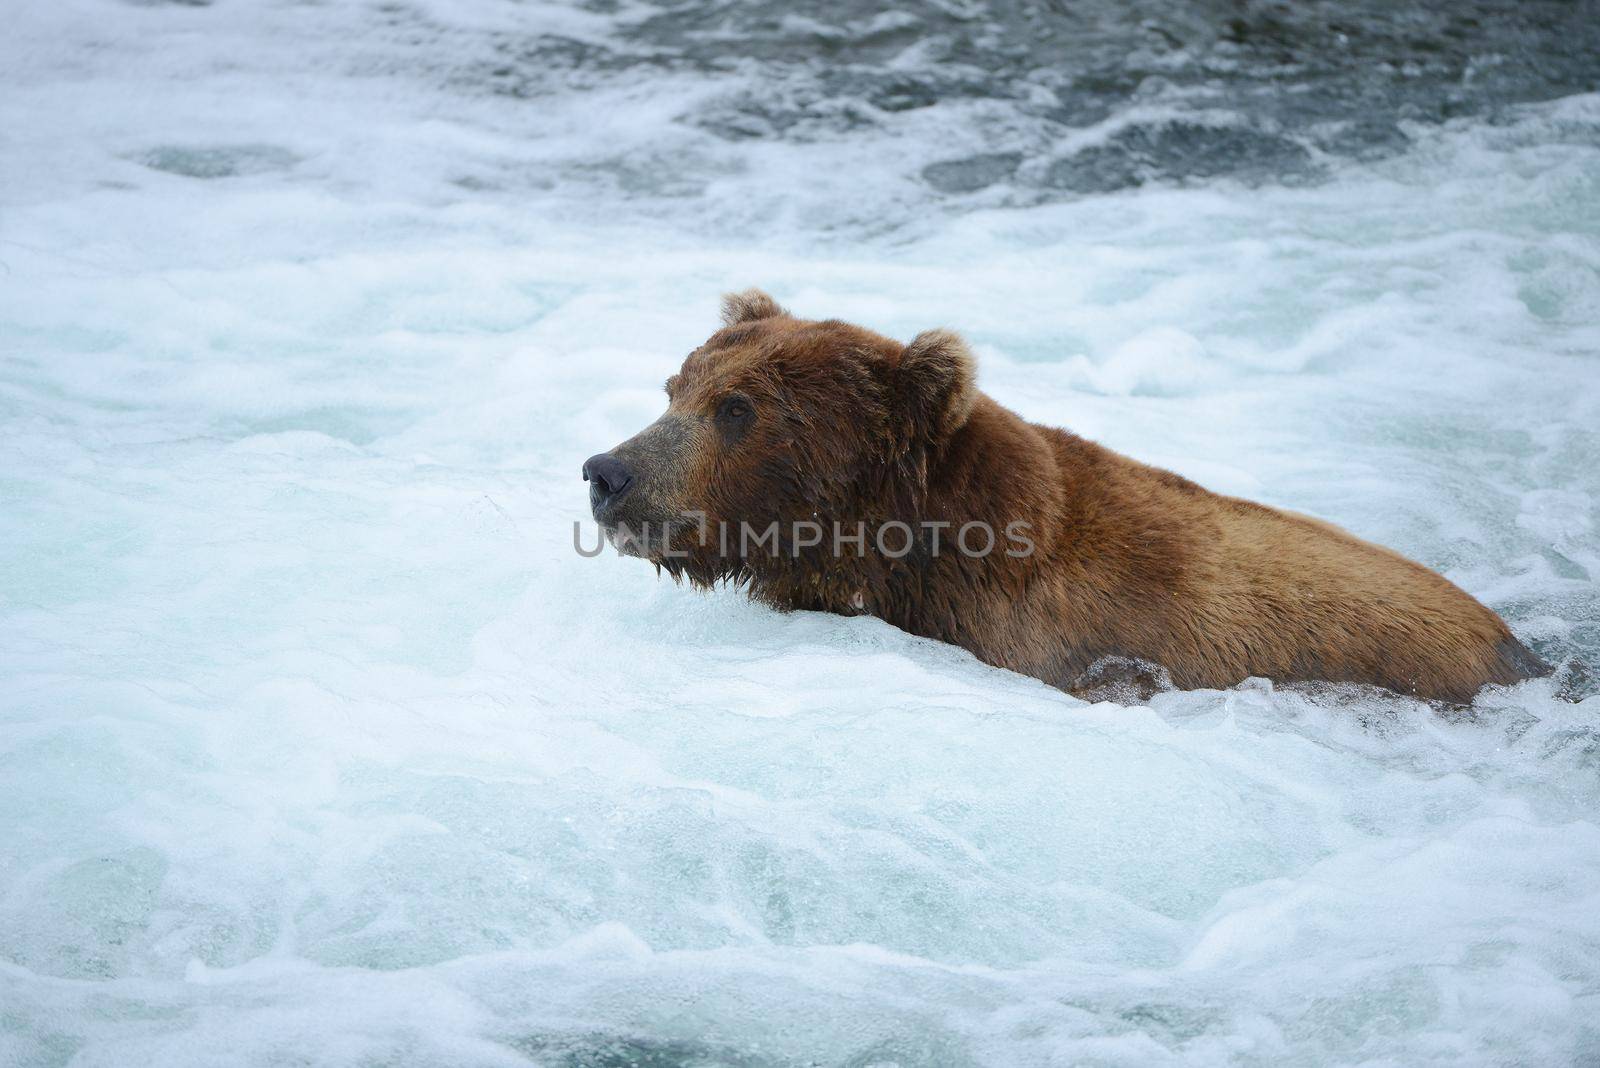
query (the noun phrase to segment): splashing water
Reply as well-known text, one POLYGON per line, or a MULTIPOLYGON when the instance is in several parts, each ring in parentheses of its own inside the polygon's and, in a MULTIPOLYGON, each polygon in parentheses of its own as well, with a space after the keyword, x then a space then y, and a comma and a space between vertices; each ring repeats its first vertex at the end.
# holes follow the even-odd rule
POLYGON ((1487 5, 1424 18, 1329 4, 1218 23, 1202 5, 1077 11, 928 4, 873 18, 831 8, 461 3, 310 7, 73 2, 14 11, 0 61, 0 1064, 615 1066, 1582 1063, 1600 1056, 1600 705, 1582 667, 1600 660, 1600 114, 1585 5, 1526 5, 1497 53, 1487 5), (802 315, 848 318, 903 338, 938 324, 963 330, 980 355, 980 384, 1003 403, 1219 489, 1322 516, 1433 566, 1499 611, 1563 675, 1483 694, 1468 715, 1370 693, 1240 688, 1161 695, 1147 707, 1093 706, 869 619, 770 613, 727 591, 698 596, 631 560, 575 554, 571 526, 587 514, 579 463, 655 417, 663 377, 711 330, 719 291, 766 286, 802 315))

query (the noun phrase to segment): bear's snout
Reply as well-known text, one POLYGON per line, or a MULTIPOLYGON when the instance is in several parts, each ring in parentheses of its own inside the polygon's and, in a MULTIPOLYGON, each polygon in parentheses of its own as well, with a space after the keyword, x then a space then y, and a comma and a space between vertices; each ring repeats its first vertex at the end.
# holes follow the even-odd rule
POLYGON ((581 472, 589 485, 591 513, 602 526, 609 528, 627 526, 636 534, 647 527, 659 530, 681 519, 683 510, 694 505, 682 499, 686 470, 692 466, 692 426, 679 416, 666 414, 633 437, 586 461, 581 472))
POLYGON ((609 453, 602 453, 589 458, 584 464, 582 470, 583 478, 590 483, 591 508, 596 517, 600 518, 608 507, 621 497, 634 484, 635 478, 626 463, 609 453))

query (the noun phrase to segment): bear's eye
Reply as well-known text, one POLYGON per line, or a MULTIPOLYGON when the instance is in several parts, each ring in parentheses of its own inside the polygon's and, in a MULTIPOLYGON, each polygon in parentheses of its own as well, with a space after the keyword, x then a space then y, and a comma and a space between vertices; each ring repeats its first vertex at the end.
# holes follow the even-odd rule
POLYGON ((747 420, 753 413, 753 409, 749 401, 741 396, 731 396, 724 399, 721 403, 717 413, 720 420, 738 423, 747 420))

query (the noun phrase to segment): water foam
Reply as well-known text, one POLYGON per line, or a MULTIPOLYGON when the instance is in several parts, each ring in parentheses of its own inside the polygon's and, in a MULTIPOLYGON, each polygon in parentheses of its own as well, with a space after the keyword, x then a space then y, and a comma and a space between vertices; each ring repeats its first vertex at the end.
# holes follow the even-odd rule
MULTIPOLYGON (((1551 660, 1600 662, 1600 440, 1597 98, 1527 108, 1508 123, 1419 131, 1415 150, 1308 187, 1243 192, 1225 182, 959 215, 854 144, 760 143, 707 187, 616 186, 614 139, 672 119, 637 106, 699 81, 687 75, 540 101, 455 96, 448 67, 513 16, 487 4, 432 40, 439 63, 399 76, 417 49, 401 29, 340 44, 260 11, 70 6, 21 12, 1 113, 19 153, 3 154, 0 453, 0 1062, 30 1064, 838 1065, 1572 1062, 1600 1051, 1600 696, 1562 700, 1551 680, 1485 693, 1469 716, 1370 693, 1271 688, 1161 695, 1146 708, 1083 703, 872 620, 766 612, 729 591, 697 596, 634 561, 574 554, 581 458, 632 433, 662 408, 658 384, 710 329, 719 290, 762 283, 801 313, 856 319, 902 338, 941 323, 964 330, 980 352, 982 386, 1011 407, 1229 491, 1322 515, 1429 563, 1495 607, 1551 660), (232 67, 205 47, 220 40, 259 48, 232 67)), ((544 8, 578 39, 610 31, 578 13, 544 8)))

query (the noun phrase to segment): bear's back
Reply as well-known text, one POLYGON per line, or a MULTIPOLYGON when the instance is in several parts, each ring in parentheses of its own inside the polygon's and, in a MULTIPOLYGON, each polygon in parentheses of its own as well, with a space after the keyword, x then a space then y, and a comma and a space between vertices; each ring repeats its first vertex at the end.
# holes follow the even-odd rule
POLYGON ((1466 703, 1484 684, 1511 683, 1549 670, 1513 636, 1498 615, 1434 571, 1323 520, 1212 492, 1171 472, 1143 464, 1063 431, 1040 427, 1052 440, 1069 488, 1066 526, 1073 527, 1052 567, 1077 574, 1060 595, 1075 630, 1091 632, 1080 644, 1084 656, 1107 653, 1140 657, 1167 667, 1179 688, 1226 687, 1253 676, 1289 681, 1353 682, 1378 685, 1403 693, 1466 703))

